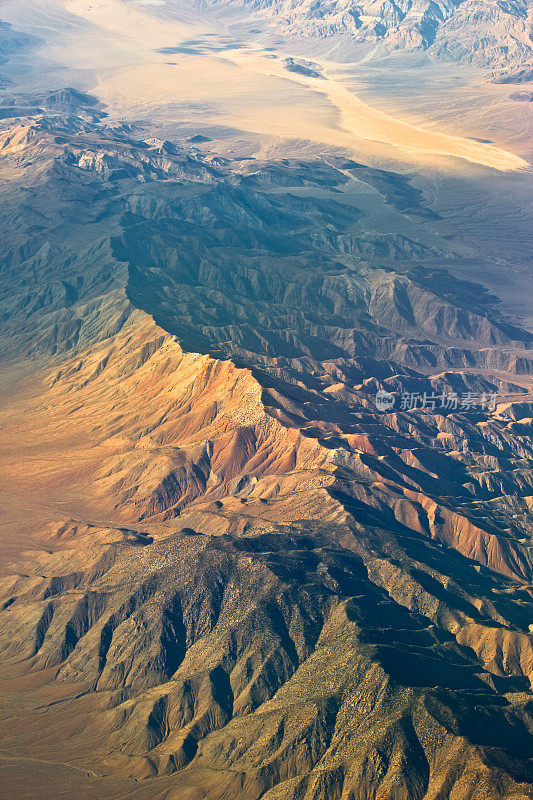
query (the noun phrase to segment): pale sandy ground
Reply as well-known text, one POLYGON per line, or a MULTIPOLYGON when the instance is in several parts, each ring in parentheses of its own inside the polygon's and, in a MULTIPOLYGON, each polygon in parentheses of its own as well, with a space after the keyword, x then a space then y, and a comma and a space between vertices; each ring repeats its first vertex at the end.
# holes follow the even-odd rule
MULTIPOLYGON (((246 131, 337 146, 358 157, 365 152, 406 162, 447 164, 448 170, 461 171, 456 159, 503 171, 523 169, 529 166, 524 159, 502 147, 437 130, 430 121, 387 113, 362 100, 336 73, 335 64, 321 63, 325 78, 318 79, 285 70, 283 59, 291 53, 279 53, 277 58, 253 45, 247 45, 240 49, 223 49, 224 41, 215 35, 224 33, 213 21, 200 17, 195 19, 185 11, 181 20, 164 20, 156 16, 157 4, 133 4, 124 0, 61 0, 52 4, 47 0, 36 0, 31 5, 40 7, 44 16, 60 11, 67 16, 57 18, 57 36, 51 28, 45 32, 44 52, 51 61, 69 70, 92 73, 92 89, 109 108, 113 117, 128 119, 178 119, 186 115, 246 131), (176 48, 193 39, 202 53, 160 53, 161 48, 176 48), (68 34, 75 20, 80 28, 68 34)), ((26 22, 28 3, 7 1, 3 6, 3 17, 19 24, 26 22)))
MULTIPOLYGON (((325 78, 315 78, 290 72, 290 80, 324 95, 339 114, 338 129, 323 132, 321 140, 331 144, 350 146, 350 138, 380 143, 394 147, 399 156, 450 156, 504 171, 526 168, 528 163, 518 156, 492 144, 478 142, 428 129, 397 118, 376 109, 364 102, 341 82, 329 76, 327 69, 330 65, 319 64, 326 67, 325 78)), ((265 75, 286 79, 287 71, 280 61, 267 58, 264 54, 244 55, 238 50, 226 55, 244 68, 265 75)), ((306 134, 301 138, 315 138, 316 130, 306 134)), ((309 121, 302 119, 300 125, 310 127, 309 121)), ((355 145, 359 150, 361 146, 358 141, 355 145)))

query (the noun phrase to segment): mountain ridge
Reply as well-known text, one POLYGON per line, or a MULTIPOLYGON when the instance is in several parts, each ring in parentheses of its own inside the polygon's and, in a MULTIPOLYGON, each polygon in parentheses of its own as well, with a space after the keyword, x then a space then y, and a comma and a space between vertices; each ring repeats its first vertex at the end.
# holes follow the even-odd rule
MULTIPOLYGON (((524 174, 444 159, 427 171, 347 154, 337 142, 324 152, 312 143, 253 137, 204 118, 211 110, 179 106, 183 127, 132 119, 83 90, 69 74, 70 87, 10 93, 0 115, 0 228, 1 413, 0 738, 1 793, 24 800, 60 795, 87 800, 425 800, 525 800, 533 797, 532 633, 533 563, 533 334, 515 315, 527 270, 524 174)), ((209 37, 161 53, 161 21, 177 4, 150 6, 153 16, 134 17, 136 48, 146 34, 155 51, 135 50, 135 60, 153 58, 158 76, 192 57, 209 37)), ((310 61, 279 60, 282 79, 322 80, 310 61)), ((124 22, 122 3, 102 2, 92 9, 110 34, 124 22)), ((415 4, 381 5, 391 21, 390 37, 407 35, 415 17, 389 17, 415 4)), ((214 47, 238 60, 239 41, 216 40, 214 47)), ((455 18, 476 4, 434 4, 455 18)), ((72 30, 88 9, 76 1, 72 30)))
POLYGON ((382 59, 392 54, 427 53, 431 59, 471 64, 488 70, 494 80, 510 83, 530 82, 533 78, 531 66, 532 44, 533 6, 529 0, 481 0, 386 0, 331 0, 327 2, 293 2, 289 0, 238 0, 228 3, 214 3, 215 7, 239 8, 246 15, 276 26, 276 30, 295 39, 305 36, 326 39, 337 36, 343 37, 339 50, 347 55, 350 51, 366 61, 382 59))

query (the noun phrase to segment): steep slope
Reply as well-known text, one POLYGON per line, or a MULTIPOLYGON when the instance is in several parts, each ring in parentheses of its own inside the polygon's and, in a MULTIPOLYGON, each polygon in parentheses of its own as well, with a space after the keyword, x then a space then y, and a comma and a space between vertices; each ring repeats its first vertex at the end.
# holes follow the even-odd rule
POLYGON ((342 158, 229 160, 192 143, 163 141, 132 125, 108 125, 92 99, 65 90, 1 131, 2 371, 3 564, 0 645, 5 686, 0 723, 3 771, 8 792, 29 798, 40 792, 92 798, 245 798, 485 800, 533 797, 531 695, 532 475, 531 333, 510 324, 487 291, 459 277, 465 256, 431 228, 439 220, 409 178, 342 158), (427 394, 435 407, 402 408, 402 397, 427 394), (395 399, 386 413, 376 405, 380 389, 395 399))
MULTIPOLYGON (((38 736, 38 758, 47 759, 57 735, 68 735, 63 756, 95 774, 94 792, 108 772, 126 776, 171 775, 179 771, 179 784, 160 777, 150 791, 171 790, 167 797, 183 797, 196 790, 210 797, 304 797, 309 798, 389 796, 392 786, 400 798, 450 796, 480 798, 531 796, 531 716, 528 706, 531 644, 516 628, 524 621, 523 594, 507 595, 512 584, 486 571, 478 575, 467 560, 449 558, 432 545, 421 548, 411 538, 367 528, 365 534, 349 525, 299 525, 297 529, 278 525, 259 536, 241 538, 182 533, 153 544, 113 542, 116 532, 73 525, 58 532, 61 539, 108 540, 105 554, 78 573, 20 579, 4 627, 9 650, 35 674, 44 669, 60 701, 53 733, 37 718, 25 733, 23 723, 7 734, 6 744, 23 752, 38 736), (483 668, 468 645, 468 632, 473 628, 493 637, 499 632, 513 639, 520 658, 498 667, 491 661, 483 668), (390 569, 398 576, 387 592, 375 578, 390 569), (79 682, 78 697, 66 698, 62 686, 79 682), (24 643, 12 635, 23 623, 27 632, 24 643), (468 596, 458 586, 466 580, 476 596, 468 596), (84 717, 83 729, 72 728, 73 718, 84 717)), ((58 570, 58 556, 40 560, 38 571, 58 570)), ((44 697, 41 680, 31 703, 44 697)))

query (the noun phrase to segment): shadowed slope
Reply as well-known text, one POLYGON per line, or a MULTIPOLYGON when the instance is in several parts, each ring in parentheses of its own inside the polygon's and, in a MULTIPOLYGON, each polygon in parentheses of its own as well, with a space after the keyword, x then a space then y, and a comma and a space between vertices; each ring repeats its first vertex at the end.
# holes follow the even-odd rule
POLYGON ((508 325, 487 293, 441 269, 458 265, 454 248, 427 228, 434 216, 407 179, 346 161, 233 162, 80 115, 60 113, 5 130, 1 142, 7 180, 2 189, 4 376, 2 452, 5 568, 1 584, 0 641, 6 685, 0 729, 7 784, 31 797, 32 774, 46 791, 105 798, 252 798, 321 800, 420 799, 493 800, 533 796, 531 706, 531 429, 529 333, 508 325), (394 392, 497 392, 496 408, 377 411, 374 397, 379 387, 394 392), (384 222, 400 216, 406 231, 392 233, 384 222), (382 223, 364 205, 370 191, 382 223))

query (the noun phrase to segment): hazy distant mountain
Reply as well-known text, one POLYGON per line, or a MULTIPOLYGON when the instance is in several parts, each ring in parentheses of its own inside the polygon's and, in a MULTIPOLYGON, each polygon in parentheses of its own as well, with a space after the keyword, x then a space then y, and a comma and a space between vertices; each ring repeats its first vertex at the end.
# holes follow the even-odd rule
POLYGON ((354 45, 361 45, 378 57, 394 51, 427 51, 432 57, 477 64, 490 69, 495 76, 511 76, 517 80, 531 79, 533 75, 532 23, 533 19, 533 3, 529 0, 248 0, 243 0, 244 7, 259 11, 264 18, 272 19, 284 32, 296 35, 329 36, 335 34, 347 34, 354 45))
POLYGON ((31 37, 17 31, 13 30, 12 26, 0 20, 0 65, 4 64, 16 51, 31 41, 31 37))

